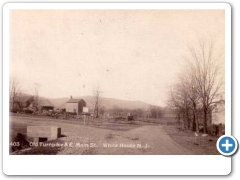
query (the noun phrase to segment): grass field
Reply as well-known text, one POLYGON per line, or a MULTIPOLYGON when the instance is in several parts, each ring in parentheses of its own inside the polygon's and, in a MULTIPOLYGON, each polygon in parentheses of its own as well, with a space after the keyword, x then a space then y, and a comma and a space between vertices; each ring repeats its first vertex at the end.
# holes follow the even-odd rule
MULTIPOLYGON (((13 154, 20 154, 24 155, 37 154, 51 155, 56 154, 90 154, 88 155, 95 154, 171 154, 219 154, 215 145, 218 137, 204 137, 200 136, 196 137, 192 131, 184 131, 179 128, 173 120, 167 119, 160 119, 152 121, 151 119, 144 119, 132 121, 116 121, 113 119, 96 119, 92 122, 90 122, 84 126, 84 123, 82 119, 56 119, 48 117, 41 117, 29 115, 10 115, 10 141, 14 142, 18 132, 26 136, 26 129, 28 125, 45 126, 57 126, 61 128, 62 133, 62 137, 55 140, 46 142, 44 147, 42 146, 27 148, 23 150, 11 152, 13 154), (137 145, 150 146, 146 148, 104 148, 102 145, 106 143, 112 145, 116 144, 118 145, 125 144, 134 146, 137 145), (55 143, 61 144, 78 143, 89 145, 88 146, 79 148, 65 146, 55 147, 47 146, 55 143), (96 148, 91 148, 89 144, 95 144, 96 148)), ((28 142, 31 139, 27 138, 28 142)))

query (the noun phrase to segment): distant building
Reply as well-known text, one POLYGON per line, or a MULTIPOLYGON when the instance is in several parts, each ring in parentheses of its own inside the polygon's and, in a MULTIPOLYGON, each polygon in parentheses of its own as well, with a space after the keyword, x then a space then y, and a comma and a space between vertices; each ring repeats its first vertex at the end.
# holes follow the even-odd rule
POLYGON ((13 99, 10 99, 10 109, 14 111, 20 111, 24 108, 26 108, 34 101, 34 97, 33 96, 21 93, 19 94, 17 94, 19 95, 15 97, 13 101, 13 99))
POLYGON ((71 97, 67 102, 65 108, 66 106, 66 112, 69 113, 76 113, 78 115, 83 113, 83 107, 86 107, 86 102, 82 99, 73 99, 72 96, 71 97))
POLYGON ((54 109, 54 105, 50 102, 50 100, 45 98, 41 98, 39 104, 40 106, 40 110, 42 111, 46 110, 45 111, 53 110, 54 109))
POLYGON ((212 124, 225 124, 225 102, 224 100, 220 100, 216 102, 214 102, 214 108, 212 112, 212 124))
POLYGON ((19 94, 16 98, 15 96, 14 102, 11 98, 10 100, 10 104, 11 110, 20 111, 27 108, 36 111, 36 110, 41 111, 45 111, 52 110, 54 109, 54 105, 50 102, 50 100, 46 98, 40 97, 37 98, 31 95, 23 94, 19 94))
POLYGON ((41 97, 37 98, 32 97, 34 98, 33 99, 31 103, 28 107, 29 108, 34 110, 43 111, 47 111, 52 110, 54 109, 54 105, 51 103, 49 99, 41 97))

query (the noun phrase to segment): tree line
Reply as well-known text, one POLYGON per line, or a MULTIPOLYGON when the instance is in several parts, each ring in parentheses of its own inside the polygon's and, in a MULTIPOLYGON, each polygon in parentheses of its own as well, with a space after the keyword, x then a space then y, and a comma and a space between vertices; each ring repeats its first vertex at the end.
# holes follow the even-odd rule
POLYGON ((108 114, 114 117, 124 117, 128 115, 129 114, 133 116, 135 118, 155 118, 153 119, 161 118, 163 114, 163 109, 157 106, 150 106, 149 109, 145 110, 146 109, 141 109, 139 108, 135 109, 121 108, 116 106, 110 109, 107 109, 103 111, 102 112, 106 113, 104 114, 108 114))
POLYGON ((223 54, 218 52, 213 42, 209 42, 205 40, 199 40, 197 46, 188 46, 186 55, 184 57, 184 62, 185 62, 183 71, 179 75, 175 84, 173 85, 169 94, 169 105, 175 109, 176 113, 176 117, 181 124, 182 122, 186 129, 190 129, 194 131, 199 132, 200 123, 203 127, 203 132, 207 134, 207 127, 210 122, 211 124, 211 113, 214 108, 214 104, 219 93, 223 85, 224 81, 224 77, 221 70, 222 66, 223 54))
POLYGON ((25 108, 29 106, 30 104, 34 104, 33 105, 36 110, 39 110, 39 105, 41 100, 40 98, 39 91, 39 87, 36 86, 30 95, 24 92, 19 81, 16 77, 12 77, 11 76, 9 86, 10 84, 9 90, 10 102, 9 107, 10 105, 10 111, 14 112, 21 111, 25 108))

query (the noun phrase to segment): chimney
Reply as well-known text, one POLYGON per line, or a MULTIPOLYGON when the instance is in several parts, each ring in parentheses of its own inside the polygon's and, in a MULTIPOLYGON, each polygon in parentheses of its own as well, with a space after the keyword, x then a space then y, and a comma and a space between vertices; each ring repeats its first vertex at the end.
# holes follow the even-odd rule
POLYGON ((71 94, 70 99, 72 99, 72 95, 71 94))

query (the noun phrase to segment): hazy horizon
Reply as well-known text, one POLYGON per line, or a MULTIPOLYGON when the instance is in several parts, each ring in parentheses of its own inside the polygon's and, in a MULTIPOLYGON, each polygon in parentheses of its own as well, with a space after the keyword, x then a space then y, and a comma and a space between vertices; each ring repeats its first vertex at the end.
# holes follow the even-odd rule
POLYGON ((224 16, 224 10, 11 10, 10 15, 10 77, 16 77, 21 87, 22 92, 27 93, 32 93, 36 87, 39 89, 39 95, 48 98, 57 98, 91 96, 95 86, 99 86, 102 92, 102 97, 124 100, 139 101, 154 105, 166 106, 167 95, 169 88, 175 81, 177 73, 181 71, 182 57, 185 52, 184 46, 188 44, 194 44, 199 36, 213 39, 217 46, 221 47, 224 46, 225 21, 224 16))

